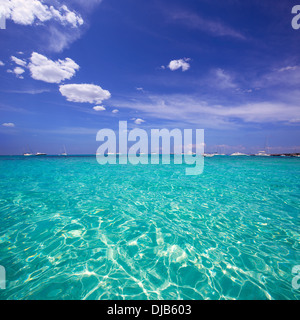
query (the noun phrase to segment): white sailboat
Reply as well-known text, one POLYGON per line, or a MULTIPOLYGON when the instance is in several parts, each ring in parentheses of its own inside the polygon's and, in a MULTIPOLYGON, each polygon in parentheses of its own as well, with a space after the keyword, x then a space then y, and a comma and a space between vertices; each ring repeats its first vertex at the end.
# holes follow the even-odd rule
POLYGON ((258 153, 254 155, 257 156, 270 156, 270 154, 265 151, 268 150, 268 137, 266 137, 264 149, 263 151, 258 151, 258 153))
POLYGON ((266 151, 260 151, 256 154, 254 155, 257 156, 270 156, 270 154, 267 154, 266 151))
POLYGON ((67 154, 65 146, 64 147, 64 152, 60 155, 63 156, 67 156, 67 154))
POLYGON ((23 148, 24 151, 23 156, 33 156, 33 152, 32 154, 30 147, 29 149, 29 146, 27 146, 27 150, 26 152, 23 148))

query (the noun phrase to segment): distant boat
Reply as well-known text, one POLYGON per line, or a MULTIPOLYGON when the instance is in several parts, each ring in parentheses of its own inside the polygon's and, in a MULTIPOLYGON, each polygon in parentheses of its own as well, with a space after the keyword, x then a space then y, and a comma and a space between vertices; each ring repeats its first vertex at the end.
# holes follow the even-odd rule
POLYGON ((267 151, 269 150, 268 143, 268 135, 265 140, 265 144, 264 149, 263 151, 258 151, 258 153, 254 155, 257 156, 269 156, 271 155, 264 150, 268 150, 267 151))
POLYGON ((36 156, 44 156, 48 154, 44 153, 40 153, 38 152, 37 151, 36 156))
POLYGON ((216 154, 211 154, 205 153, 202 155, 205 157, 212 157, 216 154))
POLYGON ((28 145, 26 149, 23 149, 24 153, 23 152, 23 156, 31 156, 35 155, 33 154, 31 149, 28 145))
POLYGON ((64 152, 60 155, 63 156, 67 156, 67 154, 65 146, 64 147, 64 152))
POLYGON ((256 154, 254 155, 257 156, 270 156, 270 154, 267 154, 266 151, 260 151, 256 154))
POLYGON ((238 152, 234 152, 236 153, 232 153, 231 156, 247 156, 247 154, 245 154, 238 152))

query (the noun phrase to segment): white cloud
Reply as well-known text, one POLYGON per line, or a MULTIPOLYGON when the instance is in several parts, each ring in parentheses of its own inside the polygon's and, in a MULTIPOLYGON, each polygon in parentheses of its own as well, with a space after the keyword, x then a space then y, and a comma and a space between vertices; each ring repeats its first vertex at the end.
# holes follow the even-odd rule
POLYGON ((45 41, 44 45, 46 49, 46 50, 56 52, 62 52, 64 49, 69 47, 72 43, 80 38, 82 34, 82 30, 78 28, 74 29, 75 28, 67 28, 59 26, 50 25, 47 29, 47 34, 44 41, 45 41))
POLYGON ((203 17, 192 12, 185 11, 179 10, 181 11, 168 10, 168 16, 174 21, 180 22, 182 24, 190 28, 209 33, 215 36, 227 36, 235 38, 240 40, 244 40, 246 39, 244 35, 238 31, 227 25, 217 19, 207 19, 203 17))
POLYGON ((69 24, 73 27, 77 27, 78 25, 82 25, 84 22, 80 15, 78 15, 74 12, 69 10, 67 6, 65 5, 64 5, 59 8, 61 9, 56 9, 52 6, 51 5, 50 9, 54 18, 61 22, 63 24, 69 24))
POLYGON ((86 103, 91 103, 101 104, 102 101, 110 98, 111 96, 110 92, 107 90, 102 89, 100 86, 91 84, 68 84, 66 85, 60 85, 59 89, 62 95, 66 97, 68 101, 86 103))
POLYGON ((141 112, 151 118, 168 120, 174 122, 180 119, 181 123, 195 124, 207 127, 214 128, 230 129, 238 127, 241 123, 258 124, 281 122, 287 124, 292 123, 296 123, 297 119, 300 119, 300 109, 297 103, 262 101, 251 103, 242 103, 234 106, 226 105, 216 104, 201 100, 200 96, 192 95, 175 94, 173 95, 163 95, 151 96, 139 101, 135 101, 129 100, 128 102, 120 101, 116 101, 120 108, 126 108, 141 112))
POLYGON ((9 69, 8 68, 7 73, 11 73, 15 74, 17 78, 24 79, 22 75, 25 71, 23 68, 19 67, 15 67, 13 70, 9 69))
POLYGON ((112 109, 112 113, 116 114, 117 113, 120 111, 118 109, 114 109, 113 111, 112 109))
POLYGON ((140 125, 138 124, 143 124, 141 123, 145 122, 145 120, 138 118, 136 119, 135 119, 134 123, 140 125))
POLYGON ((11 60, 17 64, 21 66, 25 67, 27 63, 25 63, 27 62, 14 56, 11 56, 11 60))
POLYGON ((226 89, 235 88, 237 87, 235 83, 233 81, 232 77, 222 69, 218 68, 219 69, 214 70, 213 74, 214 78, 213 81, 215 84, 217 86, 222 89, 226 89))
POLYGON ((5 65, 4 62, 3 63, 0 59, 0 66, 4 66, 5 65))
POLYGON ((3 123, 2 126, 7 127, 15 127, 15 124, 13 123, 3 123))
POLYGON ((300 66, 288 66, 273 70, 271 72, 267 73, 260 78, 254 82, 254 85, 263 88, 273 86, 280 86, 282 92, 282 86, 290 87, 295 86, 295 88, 299 88, 300 80, 300 66))
POLYGON ((27 25, 33 25, 34 23, 38 23, 45 22, 51 20, 55 20, 59 22, 63 25, 69 25, 73 27, 77 27, 83 24, 84 21, 80 15, 73 11, 70 11, 66 5, 62 5, 56 8, 53 6, 46 5, 42 0, 1 0, 0 13, 4 15, 8 19, 13 20, 16 24, 27 25))
POLYGON ((15 67, 17 68, 14 68, 13 72, 14 72, 17 76, 22 74, 26 71, 20 67, 15 67))
POLYGON ((96 111, 103 111, 107 109, 103 106, 95 106, 92 108, 96 111))
POLYGON ((286 66, 288 67, 284 67, 278 70, 280 72, 288 71, 292 70, 296 70, 300 67, 296 66, 286 66))
POLYGON ((28 67, 31 73, 32 79, 44 81, 50 83, 59 83, 64 80, 72 78, 76 72, 79 68, 79 65, 75 63, 72 59, 68 58, 64 60, 53 61, 42 55, 35 52, 33 52, 28 67))
POLYGON ((182 68, 182 71, 186 71, 190 68, 190 64, 187 61, 191 60, 188 58, 183 58, 185 59, 173 60, 169 62, 168 68, 173 71, 177 70, 178 69, 182 68))

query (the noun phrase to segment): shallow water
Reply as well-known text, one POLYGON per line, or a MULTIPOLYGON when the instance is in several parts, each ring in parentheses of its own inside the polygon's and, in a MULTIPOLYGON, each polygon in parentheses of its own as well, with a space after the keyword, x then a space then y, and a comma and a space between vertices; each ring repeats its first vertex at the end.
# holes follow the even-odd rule
POLYGON ((300 265, 299 246, 300 178, 300 158, 246 157, 215 157, 205 159, 204 174, 197 176, 185 176, 184 165, 99 165, 94 157, 81 157, 0 157, 0 264, 6 268, 6 290, 0 290, 0 299, 300 299, 300 289, 292 288, 292 267, 300 265))

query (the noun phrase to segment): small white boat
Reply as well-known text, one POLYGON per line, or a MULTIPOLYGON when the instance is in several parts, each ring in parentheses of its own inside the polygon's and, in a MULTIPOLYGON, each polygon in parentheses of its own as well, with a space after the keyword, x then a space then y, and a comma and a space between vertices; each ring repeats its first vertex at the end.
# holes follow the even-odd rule
POLYGON ((37 152, 36 155, 37 156, 43 156, 48 154, 45 153, 41 153, 37 152))
POLYGON ((257 156, 270 156, 270 154, 268 154, 264 151, 260 151, 256 154, 254 155, 257 156))
POLYGON ((231 156, 248 156, 248 155, 243 153, 237 152, 233 153, 232 152, 231 156))
POLYGON ((23 156, 33 156, 33 154, 29 153, 24 153, 23 156))
POLYGON ((67 156, 67 154, 65 146, 64 147, 64 152, 60 154, 62 155, 60 156, 67 156))
POLYGON ((206 157, 213 157, 215 155, 213 154, 204 153, 203 156, 206 157))

